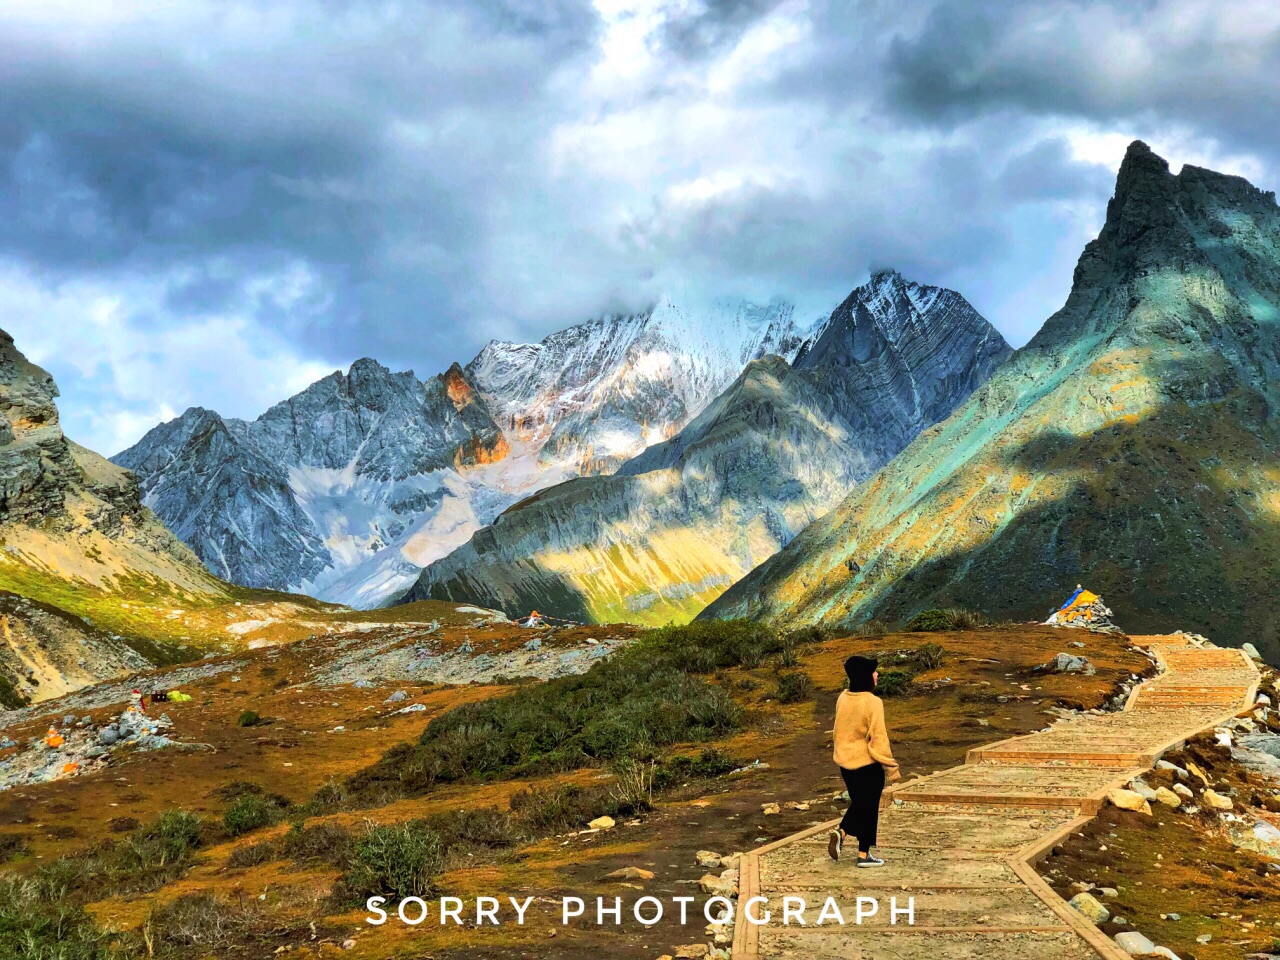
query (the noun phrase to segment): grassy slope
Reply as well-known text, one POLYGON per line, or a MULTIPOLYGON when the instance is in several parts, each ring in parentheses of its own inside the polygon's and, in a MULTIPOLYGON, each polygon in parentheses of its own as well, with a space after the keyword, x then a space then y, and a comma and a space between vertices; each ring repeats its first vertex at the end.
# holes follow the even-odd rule
MULTIPOLYGON (((828 798, 840 788, 830 765, 829 729, 844 658, 853 652, 887 652, 937 641, 945 648, 943 664, 918 676, 908 695, 886 701, 895 748, 908 775, 953 765, 973 745, 1040 728, 1050 703, 1098 706, 1119 681, 1148 663, 1117 638, 1084 634, 1085 653, 1100 668, 1096 677, 1034 675, 1031 668, 1063 651, 1065 633, 1031 625, 952 634, 915 634, 831 640, 804 648, 795 667, 811 675, 817 691, 813 701, 782 705, 776 700, 777 664, 726 668, 709 679, 729 691, 744 712, 742 726, 715 745, 743 761, 765 760, 769 769, 742 779, 696 782, 663 797, 655 811, 606 833, 545 840, 529 846, 455 860, 440 880, 443 892, 463 896, 498 891, 505 895, 641 895, 602 878, 609 871, 634 864, 656 872, 643 891, 663 898, 686 893, 703 871, 692 857, 698 849, 744 850, 838 813, 828 798), (761 802, 815 799, 813 809, 760 817, 761 802)), ((302 802, 324 783, 367 767, 392 745, 416 739, 427 720, 461 704, 507 694, 511 687, 410 687, 412 699, 428 706, 426 714, 396 714, 381 703, 395 685, 369 689, 300 687, 312 664, 324 662, 333 641, 319 638, 299 644, 238 654, 246 662, 235 671, 191 687, 193 703, 169 705, 181 737, 216 745, 218 753, 140 755, 102 773, 0 795, 0 837, 21 836, 31 849, 9 867, 23 874, 45 862, 113 836, 107 819, 127 816, 145 822, 179 805, 217 819, 228 805, 214 791, 234 780, 249 780, 302 802), (268 727, 239 728, 234 719, 247 706, 278 719, 268 727)), ((111 896, 91 906, 102 923, 129 928, 181 894, 206 891, 235 903, 236 891, 267 892, 262 915, 238 936, 251 939, 264 926, 276 931, 269 943, 296 942, 298 955, 309 956, 309 922, 336 942, 354 934, 358 960, 404 956, 462 957, 479 948, 486 956, 613 957, 649 960, 672 945, 699 939, 699 931, 667 925, 647 932, 630 923, 619 930, 560 928, 546 912, 521 929, 512 925, 479 933, 429 925, 412 932, 395 924, 375 931, 362 925, 362 914, 323 900, 338 875, 334 867, 275 859, 251 867, 228 867, 232 852, 284 833, 279 826, 204 847, 190 872, 155 891, 111 896)), ((379 806, 336 811, 308 823, 332 821, 359 831, 364 821, 399 822, 452 810, 507 806, 513 793, 527 786, 569 782, 591 787, 602 783, 599 770, 587 769, 569 773, 544 772, 514 780, 453 783, 379 806)), ((448 648, 469 637, 478 642, 518 646, 529 633, 510 626, 457 626, 432 635, 448 648)), ((578 644, 592 629, 613 633, 614 628, 583 628, 571 635, 578 644)))

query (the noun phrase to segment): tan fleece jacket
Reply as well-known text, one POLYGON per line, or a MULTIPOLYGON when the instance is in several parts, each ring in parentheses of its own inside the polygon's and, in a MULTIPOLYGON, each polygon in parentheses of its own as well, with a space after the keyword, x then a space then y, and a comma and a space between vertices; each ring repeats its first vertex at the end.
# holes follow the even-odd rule
POLYGON ((883 702, 872 693, 844 691, 838 698, 834 731, 834 761, 839 766, 848 769, 856 769, 878 761, 884 768, 888 783, 900 778, 898 763, 893 758, 885 724, 883 702))

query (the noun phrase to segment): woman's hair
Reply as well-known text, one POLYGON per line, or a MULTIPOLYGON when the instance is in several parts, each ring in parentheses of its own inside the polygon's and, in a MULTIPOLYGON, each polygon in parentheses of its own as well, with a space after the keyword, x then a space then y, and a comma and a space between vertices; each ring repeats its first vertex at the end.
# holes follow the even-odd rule
POLYGON ((852 692, 873 692, 875 685, 873 674, 878 669, 878 661, 873 658, 855 655, 850 657, 845 661, 844 666, 848 679, 848 689, 852 692))

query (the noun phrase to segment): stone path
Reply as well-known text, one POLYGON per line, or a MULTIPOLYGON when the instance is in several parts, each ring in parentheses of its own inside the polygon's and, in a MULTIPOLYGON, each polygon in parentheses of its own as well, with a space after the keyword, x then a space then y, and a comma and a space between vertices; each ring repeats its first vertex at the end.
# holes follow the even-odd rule
POLYGON ((1097 813, 1109 791, 1151 768, 1158 757, 1198 733, 1252 710, 1260 675, 1242 650, 1196 646, 1179 635, 1133 638, 1157 656, 1162 673, 1136 687, 1122 712, 1082 716, 1055 724, 1049 731, 1003 741, 969 751, 965 764, 887 790, 877 849, 887 865, 873 870, 856 870, 849 858, 834 864, 826 854, 827 835, 838 821, 828 822, 743 856, 732 958, 793 960, 1023 960, 1127 960, 1128 955, 1069 906, 1038 876, 1033 865, 1055 845, 1097 813), (804 898, 804 925, 782 923, 786 897, 804 898), (817 918, 827 897, 834 897, 846 924, 830 918, 819 926, 817 918), (746 909, 759 919, 769 910, 771 921, 759 925, 746 921, 746 909), (905 910, 913 902, 913 924, 892 909, 905 910), (749 899, 759 896, 769 900, 749 907, 749 899), (864 917, 856 923, 860 897, 864 917))

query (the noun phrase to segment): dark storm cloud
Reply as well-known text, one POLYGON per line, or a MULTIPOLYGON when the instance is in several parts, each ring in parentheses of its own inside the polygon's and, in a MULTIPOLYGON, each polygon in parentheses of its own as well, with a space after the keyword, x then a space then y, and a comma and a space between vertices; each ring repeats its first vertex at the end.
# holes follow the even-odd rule
MULTIPOLYGON (((485 230, 485 195, 494 183, 509 179, 554 106, 542 103, 548 80, 563 63, 587 50, 596 22, 584 6, 561 3, 454 3, 431 7, 337 4, 321 8, 275 4, 239 8, 244 16, 259 21, 262 33, 253 37, 202 19, 167 30, 123 32, 121 39, 76 50, 45 34, 0 26, 0 46, 22 52, 0 66, 0 254, 52 273, 155 272, 176 264, 185 269, 168 298, 173 309, 200 311, 244 303, 237 278, 299 258, 321 272, 347 322, 330 326, 327 344, 334 358, 345 359, 353 349, 390 349, 409 334, 396 320, 411 303, 448 304, 485 230)), ((269 319, 306 327, 306 313, 269 319)))
POLYGON ((1280 90, 1274 81, 1280 66, 1280 26, 1262 3, 1217 4, 1188 0, 1134 3, 1122 0, 1067 3, 1002 0, 978 4, 948 0, 932 8, 919 31, 903 30, 893 38, 886 64, 888 102, 909 118, 955 125, 992 110, 1012 108, 1029 113, 1081 117, 1105 123, 1132 118, 1182 122, 1240 149, 1277 148, 1280 138, 1275 119, 1280 103, 1280 90))
POLYGON ((676 13, 664 25, 660 33, 660 42, 663 47, 683 57, 698 58, 735 43, 753 23, 779 6, 782 0, 707 0, 693 9, 676 13))
POLYGON ((874 266, 894 266, 916 279, 956 286, 1018 343, 1062 302, 1076 254, 1098 225, 1125 140, 1142 135, 1177 162, 1225 158, 1275 188, 1280 17, 1269 4, 1187 0, 965 3, 948 0, 672 0, 668 3, 572 0, 437 0, 416 4, 337 0, 176 0, 137 16, 120 6, 13 0, 0 24, 0 312, 32 341, 56 318, 69 332, 41 355, 63 381, 66 419, 106 450, 133 439, 160 411, 196 403, 250 416, 287 391, 272 375, 235 376, 237 368, 290 369, 289 385, 367 354, 426 375, 468 358, 489 337, 535 338, 604 309, 634 308, 673 288, 701 295, 791 296, 830 308, 874 266))

